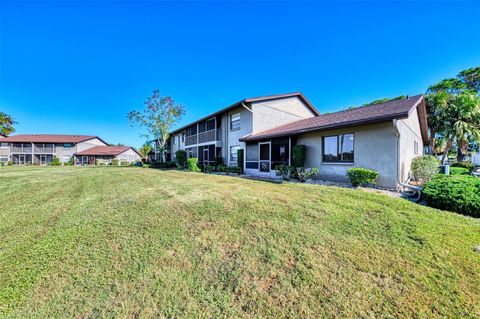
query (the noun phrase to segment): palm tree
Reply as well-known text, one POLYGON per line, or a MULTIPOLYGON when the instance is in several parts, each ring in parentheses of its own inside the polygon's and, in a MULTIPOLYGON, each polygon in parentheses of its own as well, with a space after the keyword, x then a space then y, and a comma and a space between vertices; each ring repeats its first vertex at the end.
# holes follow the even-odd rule
POLYGON ((17 123, 14 120, 10 115, 3 112, 0 112, 0 135, 6 136, 14 132, 15 130, 13 126, 13 125, 17 123))
POLYGON ((454 141, 457 141, 458 149, 457 161, 462 161, 467 153, 468 149, 468 145, 471 140, 480 141, 480 99, 476 94, 465 93, 449 96, 446 101, 446 106, 442 109, 440 117, 444 122, 442 133, 446 141, 446 148, 442 159, 442 163, 445 163, 449 150, 451 149, 454 141))
POLYGON ((449 102, 450 94, 444 91, 438 91, 440 92, 431 93, 426 95, 426 100, 427 118, 429 130, 429 153, 431 156, 433 152, 436 145, 437 134, 441 133, 444 129, 445 122, 443 117, 446 113, 445 111, 449 102))

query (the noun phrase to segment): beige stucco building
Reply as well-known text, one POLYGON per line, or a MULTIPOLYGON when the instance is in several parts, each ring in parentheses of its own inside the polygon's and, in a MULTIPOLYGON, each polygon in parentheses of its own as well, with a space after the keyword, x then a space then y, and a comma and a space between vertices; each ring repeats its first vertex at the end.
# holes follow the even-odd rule
POLYGON ((222 164, 237 166, 237 149, 245 150, 243 166, 246 175, 276 177, 275 166, 282 164, 292 165, 292 148, 296 145, 306 145, 305 167, 315 167, 319 169, 317 178, 342 181, 347 180, 347 169, 354 167, 368 168, 379 172, 378 185, 389 188, 395 188, 409 177, 412 158, 423 155, 424 146, 428 143, 426 115, 424 96, 420 95, 322 115, 315 108, 301 93, 289 93, 242 100, 190 124, 173 131, 167 147, 167 159, 175 160, 175 151, 185 150, 188 157, 197 157, 202 165, 222 164))

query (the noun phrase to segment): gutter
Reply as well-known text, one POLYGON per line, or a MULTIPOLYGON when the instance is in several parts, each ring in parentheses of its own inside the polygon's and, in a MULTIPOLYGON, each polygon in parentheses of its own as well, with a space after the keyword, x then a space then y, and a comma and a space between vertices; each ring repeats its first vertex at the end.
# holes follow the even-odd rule
POLYGON ((398 184, 404 187, 412 190, 413 192, 418 194, 417 197, 416 201, 418 202, 420 200, 422 193, 421 194, 422 188, 417 186, 416 186, 405 183, 401 181, 400 172, 401 171, 400 166, 401 161, 400 160, 400 137, 401 135, 397 125, 398 121, 397 119, 393 119, 393 126, 395 130, 396 138, 396 149, 397 165, 396 169, 397 181, 398 184))

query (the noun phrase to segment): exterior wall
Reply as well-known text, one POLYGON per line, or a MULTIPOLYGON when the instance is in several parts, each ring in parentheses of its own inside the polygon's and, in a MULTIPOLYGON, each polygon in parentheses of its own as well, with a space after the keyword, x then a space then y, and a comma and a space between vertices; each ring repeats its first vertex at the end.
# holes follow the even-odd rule
POLYGON ((141 158, 134 150, 130 149, 116 156, 115 158, 123 162, 130 162, 128 163, 134 162, 141 161, 141 158))
POLYGON ((179 150, 185 150, 185 144, 184 140, 182 143, 181 137, 183 132, 181 132, 179 133, 173 134, 171 138, 172 138, 172 142, 170 144, 170 148, 172 159, 172 160, 175 159, 176 155, 175 152, 179 150), (175 144, 173 143, 173 139, 175 139, 175 144))
POLYGON ((291 97, 287 98, 252 103, 253 119, 252 129, 253 133, 263 131, 286 124, 315 116, 315 115, 303 102, 299 97, 291 97))
POLYGON ((80 152, 85 150, 97 146, 107 146, 107 144, 106 144, 99 139, 98 138, 94 138, 77 144, 75 152, 80 152))
POLYGON ((411 163, 413 158, 424 155, 423 141, 421 136, 421 132, 419 119, 417 111, 415 111, 406 119, 397 121, 397 126, 400 133, 400 175, 402 182, 406 181, 410 175, 411 163), (419 153, 415 154, 415 142, 416 142, 418 152, 419 153))
POLYGON ((72 143, 70 147, 65 147, 64 145, 66 144, 55 144, 55 156, 59 158, 61 162, 68 162, 68 159, 65 157, 71 158, 76 151, 77 147, 77 145, 73 144, 72 143))
POLYGON ((234 162, 230 161, 230 146, 240 146, 240 148, 245 149, 245 142, 240 142, 239 139, 246 135, 251 134, 253 129, 253 119, 252 112, 243 107, 239 107, 223 114, 221 119, 222 149, 222 156, 226 165, 233 166, 237 165, 236 161, 234 162), (240 111, 240 129, 231 130, 230 125, 230 118, 232 114, 238 113, 240 111))
POLYGON ((318 178, 330 180, 347 181, 348 179, 346 175, 349 168, 356 167, 368 168, 379 172, 379 176, 377 182, 379 186, 390 188, 397 188, 396 167, 397 163, 396 158, 396 135, 392 122, 385 122, 385 123, 341 129, 309 133, 297 136, 297 145, 306 145, 306 159, 305 166, 310 168, 315 167, 319 169, 318 178), (327 136, 348 133, 354 133, 354 163, 330 163, 322 162, 322 137, 327 136))
MULTIPOLYGON (((5 147, 0 146, 0 154, 1 158, 5 158, 3 157, 7 156, 7 161, 11 161, 11 154, 10 144, 8 143, 9 144, 5 147)), ((2 137, 1 134, 0 137, 2 137)), ((0 141, 1 143, 1 139, 0 141)))

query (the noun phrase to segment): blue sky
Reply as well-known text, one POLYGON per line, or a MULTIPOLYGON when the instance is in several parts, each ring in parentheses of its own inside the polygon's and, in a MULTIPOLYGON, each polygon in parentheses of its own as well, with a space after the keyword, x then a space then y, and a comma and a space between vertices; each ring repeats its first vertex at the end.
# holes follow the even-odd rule
POLYGON ((380 98, 422 93, 430 85, 444 78, 454 76, 461 70, 480 65, 480 2, 412 2, 284 2, 227 2, 83 1, 0 1, 0 110, 12 114, 18 122, 17 133, 91 134, 100 136, 109 142, 138 146, 143 143, 140 129, 130 127, 126 114, 129 110, 141 108, 146 97, 156 88, 186 106, 187 114, 178 125, 184 124, 243 98, 295 91, 302 91, 321 112, 334 111, 380 98))

